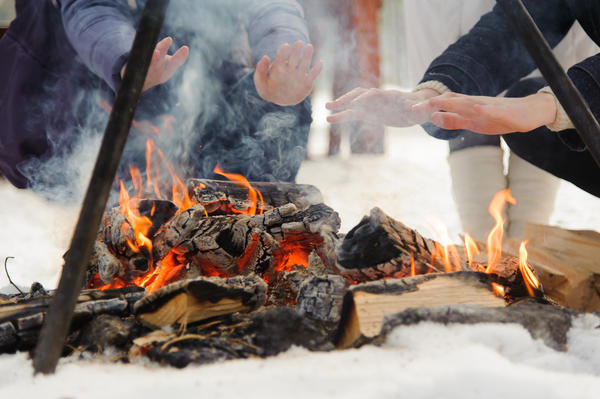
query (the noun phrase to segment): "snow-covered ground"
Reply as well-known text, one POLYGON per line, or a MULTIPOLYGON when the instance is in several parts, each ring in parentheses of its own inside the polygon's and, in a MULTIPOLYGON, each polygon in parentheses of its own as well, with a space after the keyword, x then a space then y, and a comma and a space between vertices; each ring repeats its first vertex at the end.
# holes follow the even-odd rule
MULTIPOLYGON (((296 348, 275 358, 235 361, 178 370, 147 363, 126 365, 95 359, 61 359, 56 375, 32 377, 31 363, 26 354, 0 355, 0 398, 33 397, 67 398, 143 397, 148 399, 182 395, 215 398, 293 398, 297 397, 392 398, 404 397, 417 398, 597 398, 600 390, 600 318, 589 315, 581 319, 569 335, 568 352, 556 352, 533 338, 519 325, 484 324, 475 326, 423 324, 397 329, 385 346, 326 353, 312 353, 296 348)), ((450 178, 445 160, 447 143, 429 138, 420 128, 390 130, 387 138, 388 150, 384 156, 349 156, 346 152, 336 158, 324 158, 325 126, 320 114, 310 143, 311 157, 302 167, 298 182, 316 185, 322 191, 326 203, 341 213, 343 231, 349 231, 373 206, 379 206, 388 214, 433 238, 454 240, 461 230, 450 191, 450 178)), ((27 287, 35 280, 49 287, 55 286, 78 210, 45 202, 32 193, 14 189, 7 182, 0 182, 0 260, 12 255, 8 263, 10 275, 20 285, 27 287)), ((600 201, 565 183, 560 190, 553 222, 564 227, 600 229, 600 201)), ((2 267, 0 287, 9 286, 2 267)))

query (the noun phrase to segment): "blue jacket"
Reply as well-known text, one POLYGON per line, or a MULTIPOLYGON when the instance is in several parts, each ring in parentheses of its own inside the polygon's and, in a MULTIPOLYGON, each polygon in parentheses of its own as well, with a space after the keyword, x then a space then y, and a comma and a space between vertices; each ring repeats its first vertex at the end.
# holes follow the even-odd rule
MULTIPOLYGON (((141 14, 145 0, 137 0, 137 8, 132 9, 126 0, 16 0, 17 16, 0 42, 0 172, 16 186, 23 188, 30 184, 22 173, 21 165, 32 158, 46 159, 60 152, 69 150, 70 138, 79 133, 90 107, 98 105, 98 94, 110 103, 120 83, 120 71, 126 61, 135 33, 135 25, 141 14)), ((242 55, 235 43, 246 38, 253 57, 249 63, 251 68, 264 54, 272 58, 281 44, 300 41, 309 42, 301 5, 296 0, 177 0, 171 2, 162 36, 173 35, 176 45, 191 44, 193 54, 199 54, 195 66, 191 55, 189 63, 196 67, 201 66, 205 74, 225 79, 239 76, 242 55), (248 34, 241 39, 222 32, 242 33, 248 34), (237 66, 229 71, 227 64, 237 66), (223 18, 213 18, 217 14, 223 18)), ((140 107, 150 115, 174 106, 180 99, 166 94, 166 87, 158 87, 159 95, 145 95, 140 107)), ((181 78, 168 83, 174 85, 184 82, 181 78)))
MULTIPOLYGON (((510 88, 536 68, 533 62, 499 7, 495 6, 491 12, 483 16, 470 32, 448 48, 444 53, 434 60, 426 72, 422 81, 438 80, 454 92, 473 95, 495 96, 510 88)), ((596 0, 523 0, 525 5, 551 47, 556 46, 566 34, 577 19, 590 38, 600 45, 600 2, 596 0)), ((600 53, 587 59, 571 67, 568 71, 569 76, 587 101, 596 117, 600 118, 600 53)), ((435 138, 450 139, 459 135, 461 131, 447 131, 428 124, 425 129, 435 138)), ((565 142, 581 151, 581 143, 573 132, 565 133, 565 142)))

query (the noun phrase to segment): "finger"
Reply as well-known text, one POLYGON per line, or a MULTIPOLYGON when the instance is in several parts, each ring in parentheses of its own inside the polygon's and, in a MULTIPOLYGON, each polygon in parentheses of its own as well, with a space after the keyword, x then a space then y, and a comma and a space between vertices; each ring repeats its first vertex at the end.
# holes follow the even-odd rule
POLYGON ((269 67, 270 67, 270 61, 269 57, 265 55, 256 65, 255 76, 256 79, 260 85, 264 86, 267 84, 269 67))
POLYGON ((314 55, 314 50, 313 46, 309 44, 304 49, 302 56, 298 65, 298 69, 302 72, 308 71, 310 67, 312 61, 313 53, 314 55))
POLYGON ((440 111, 440 109, 431 105, 430 100, 426 100, 426 101, 419 102, 411 106, 412 111, 422 114, 430 114, 437 111, 440 111))
POLYGON ((319 61, 309 72, 305 79, 305 85, 309 87, 313 87, 315 81, 323 69, 323 62, 319 61))
POLYGON ((278 50, 276 54, 275 59, 273 63, 273 68, 279 68, 283 67, 288 64, 289 58, 292 50, 289 44, 283 44, 278 50))
POLYGON ((458 114, 453 113, 449 112, 434 112, 430 117, 431 122, 440 127, 444 129, 451 130, 465 129, 468 130, 472 125, 471 119, 466 118, 458 114))
POLYGON ((350 104, 353 99, 364 93, 368 89, 362 88, 356 88, 335 100, 327 103, 326 106, 327 109, 334 110, 345 108, 350 104))
POLYGON ((301 61, 304 48, 304 43, 300 41, 297 41, 293 46, 292 51, 291 51, 288 63, 290 67, 294 68, 298 68, 300 64, 301 61))
POLYGON ((169 80, 175 73, 186 61, 189 55, 189 49, 187 46, 183 46, 172 56, 168 60, 163 77, 163 81, 169 80))
POLYGON ((156 48, 159 52, 160 56, 163 57, 168 54, 168 49, 169 49, 172 43, 172 39, 171 37, 167 37, 157 43, 156 48))
POLYGON ((360 120, 361 119, 360 115, 357 111, 353 110, 347 110, 328 116, 327 117, 327 121, 330 123, 338 123, 352 121, 360 120))

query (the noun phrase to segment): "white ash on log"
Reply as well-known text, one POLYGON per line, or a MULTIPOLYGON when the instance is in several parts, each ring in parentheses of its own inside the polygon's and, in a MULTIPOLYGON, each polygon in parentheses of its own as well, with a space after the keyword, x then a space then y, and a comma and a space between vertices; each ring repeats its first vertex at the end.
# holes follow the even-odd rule
POLYGON ((216 277, 205 277, 177 282, 162 288, 136 302, 134 306, 134 311, 141 322, 149 327, 156 328, 178 324, 183 325, 226 314, 237 312, 249 312, 257 309, 265 303, 267 287, 266 283, 256 275, 241 276, 224 279, 216 277))
POLYGON ((357 345, 380 334, 385 315, 401 312, 409 308, 461 304, 470 304, 493 308, 506 306, 504 299, 493 292, 491 284, 493 281, 490 275, 476 272, 459 272, 446 274, 431 274, 399 279, 390 279, 355 285, 350 287, 344 298, 342 317, 336 345, 341 348, 345 348, 357 345))
MULTIPOLYGON (((373 281, 388 277, 400 278, 410 276, 412 272, 417 275, 435 272, 439 273, 445 271, 445 265, 444 260, 440 253, 442 246, 434 241, 423 237, 416 231, 389 217, 379 208, 371 209, 370 216, 365 216, 358 225, 351 230, 344 238, 337 251, 337 258, 341 273, 355 282, 373 281)), ((462 262, 460 267, 464 270, 468 269, 462 262)))
MULTIPOLYGON (((309 185, 302 185, 279 182, 251 182, 253 188, 261 193, 265 211, 277 207, 291 203, 302 209, 314 204, 322 203, 323 199, 321 193, 316 187, 309 185)), ((201 204, 207 205, 207 207, 212 209, 209 204, 215 204, 227 202, 234 205, 237 201, 245 204, 248 199, 248 189, 236 182, 204 179, 190 179, 188 182, 188 189, 191 198, 201 204)), ((220 206, 215 206, 215 213, 220 206)))
POLYGON ((125 268, 120 260, 112 254, 104 242, 96 241, 92 253, 87 270, 86 282, 90 281, 95 274, 98 273, 98 275, 103 284, 108 284, 113 281, 115 277, 125 278, 125 268))
POLYGON ((318 321, 336 323, 341 320, 343 299, 347 290, 347 284, 341 276, 335 275, 328 275, 324 276, 314 276, 309 278, 302 282, 298 291, 296 303, 296 310, 302 315, 318 321))

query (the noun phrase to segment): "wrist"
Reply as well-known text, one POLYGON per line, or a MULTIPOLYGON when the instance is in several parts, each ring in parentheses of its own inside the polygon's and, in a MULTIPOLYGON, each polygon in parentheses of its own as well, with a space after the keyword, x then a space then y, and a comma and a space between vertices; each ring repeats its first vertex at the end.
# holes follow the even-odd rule
POLYGON ((539 92, 530 96, 534 101, 534 107, 533 112, 539 115, 540 121, 540 126, 551 125, 556 121, 557 115, 557 106, 555 97, 552 93, 544 92, 539 92))

